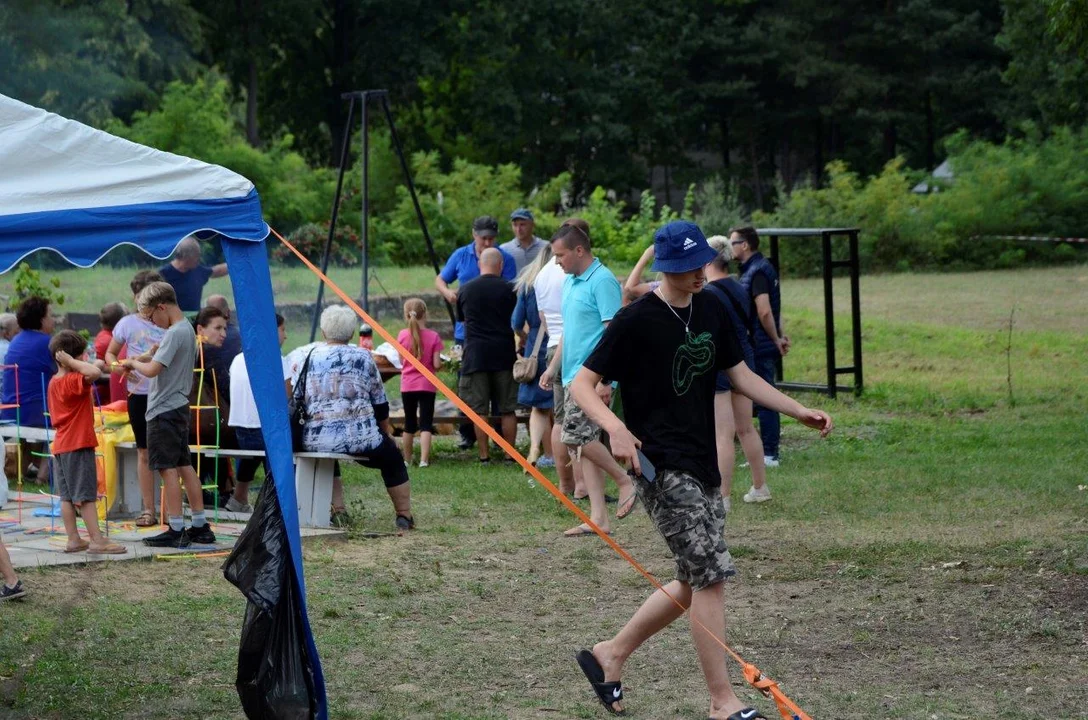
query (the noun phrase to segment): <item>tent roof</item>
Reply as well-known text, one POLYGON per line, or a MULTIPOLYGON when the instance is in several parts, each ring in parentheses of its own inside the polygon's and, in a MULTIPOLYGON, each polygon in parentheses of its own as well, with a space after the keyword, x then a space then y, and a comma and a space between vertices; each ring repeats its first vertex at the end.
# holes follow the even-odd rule
POLYGON ((89 267, 116 246, 132 243, 159 258, 168 257, 183 238, 198 231, 212 231, 235 239, 261 241, 269 231, 261 216, 259 199, 251 181, 221 167, 149 148, 0 95, 0 272, 6 272, 28 254, 40 249, 53 249, 77 266, 89 267))
MULTIPOLYGON (((931 173, 931 177, 951 182, 954 178, 954 174, 950 160, 946 159, 935 168, 931 173)), ((930 192, 931 188, 928 182, 923 181, 912 187, 912 192, 922 194, 930 192)), ((931 189, 935 192, 940 189, 935 186, 931 189)))

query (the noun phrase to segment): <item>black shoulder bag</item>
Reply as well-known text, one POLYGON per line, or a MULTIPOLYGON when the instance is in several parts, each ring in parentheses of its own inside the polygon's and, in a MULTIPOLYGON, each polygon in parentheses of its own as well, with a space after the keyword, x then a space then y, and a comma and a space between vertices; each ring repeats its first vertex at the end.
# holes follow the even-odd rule
POLYGON ((314 347, 307 356, 301 369, 292 393, 290 412, 292 447, 294 452, 304 451, 303 440, 303 433, 305 425, 309 418, 305 403, 305 389, 311 357, 314 351, 314 347))

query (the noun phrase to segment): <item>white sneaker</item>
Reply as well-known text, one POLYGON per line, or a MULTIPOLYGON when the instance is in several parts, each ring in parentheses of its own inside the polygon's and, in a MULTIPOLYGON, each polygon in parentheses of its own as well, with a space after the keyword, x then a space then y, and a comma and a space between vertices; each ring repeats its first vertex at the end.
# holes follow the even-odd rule
POLYGON ((763 487, 758 489, 753 487, 744 495, 743 500, 747 503, 759 503, 771 500, 772 498, 768 485, 764 483, 763 487))
POLYGON ((424 468, 429 467, 429 463, 424 461, 420 461, 419 466, 420 468, 424 468))
POLYGON ((224 508, 230 512, 241 513, 252 513, 253 510, 251 505, 247 503, 245 504, 239 502, 233 497, 229 497, 224 508))
POLYGON ((780 463, 779 459, 769 456, 764 457, 765 468, 774 468, 779 467, 780 463))

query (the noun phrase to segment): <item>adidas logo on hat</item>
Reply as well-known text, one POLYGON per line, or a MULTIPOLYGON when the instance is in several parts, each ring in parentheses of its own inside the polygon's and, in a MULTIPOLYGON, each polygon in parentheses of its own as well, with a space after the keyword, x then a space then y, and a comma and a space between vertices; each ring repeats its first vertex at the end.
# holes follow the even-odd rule
POLYGON ((683 247, 684 251, 688 251, 697 246, 697 243, 689 237, 685 239, 683 247))

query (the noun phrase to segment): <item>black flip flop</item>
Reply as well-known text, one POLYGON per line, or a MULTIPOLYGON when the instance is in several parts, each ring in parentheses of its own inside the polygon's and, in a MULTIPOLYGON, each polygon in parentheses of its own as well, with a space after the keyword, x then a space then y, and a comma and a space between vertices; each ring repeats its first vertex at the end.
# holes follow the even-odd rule
POLYGON ((627 715, 625 710, 616 711, 612 703, 623 700, 622 681, 605 682, 603 669, 593 654, 587 650, 581 650, 576 655, 576 661, 589 682, 602 705, 611 713, 617 715, 627 715))
POLYGON ((748 707, 730 715, 726 720, 767 720, 767 718, 756 709, 748 707))

